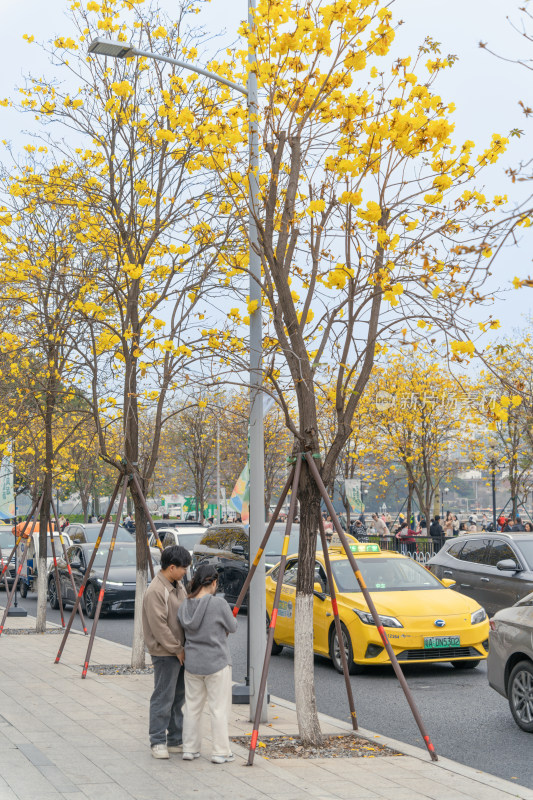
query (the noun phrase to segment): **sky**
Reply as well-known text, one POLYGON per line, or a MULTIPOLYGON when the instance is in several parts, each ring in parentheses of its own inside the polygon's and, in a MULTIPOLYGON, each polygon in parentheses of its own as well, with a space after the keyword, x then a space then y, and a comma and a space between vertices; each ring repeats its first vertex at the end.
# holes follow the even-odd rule
MULTIPOLYGON (((506 193, 517 200, 527 197, 528 184, 512 185, 504 170, 527 158, 532 149, 533 121, 525 118, 518 104, 519 99, 532 106, 531 72, 514 64, 500 60, 478 47, 480 39, 506 57, 533 57, 532 47, 512 29, 506 15, 516 22, 520 21, 519 3, 515 0, 425 0, 396 0, 391 6, 396 20, 402 20, 394 47, 394 56, 414 55, 427 36, 441 43, 443 56, 450 53, 460 57, 455 66, 440 76, 438 87, 443 100, 456 103, 456 130, 458 140, 473 139, 480 148, 488 143, 493 132, 505 134, 515 127, 524 130, 524 137, 511 140, 511 146, 505 156, 491 172, 490 181, 485 188, 488 195, 506 193)), ((22 39, 24 34, 33 34, 37 40, 47 41, 58 35, 69 35, 69 22, 64 16, 69 3, 60 0, 0 0, 0 97, 12 96, 14 87, 22 85, 25 74, 51 73, 52 68, 37 48, 29 45, 22 39)), ((510 283, 515 275, 522 277, 533 273, 531 254, 533 243, 533 228, 525 231, 518 247, 507 248, 497 259, 490 289, 502 287, 492 312, 502 323, 501 333, 512 334, 518 326, 524 327, 530 310, 531 289, 513 290, 510 283)), ((227 31, 227 42, 234 41, 238 24, 246 15, 246 0, 212 0, 199 18, 207 28, 217 34, 227 31)), ((14 150, 20 149, 30 139, 23 132, 29 122, 8 109, 0 108, 1 139, 11 140, 14 150)), ((161 6, 170 13, 177 4, 175 0, 161 0, 161 6)))

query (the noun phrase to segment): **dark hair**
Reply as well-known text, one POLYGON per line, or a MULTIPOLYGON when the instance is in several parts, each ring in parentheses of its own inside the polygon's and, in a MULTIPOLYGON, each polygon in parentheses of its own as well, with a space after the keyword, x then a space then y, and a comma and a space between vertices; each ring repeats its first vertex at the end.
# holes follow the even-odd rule
POLYGON ((161 569, 165 570, 172 565, 179 567, 187 568, 191 563, 191 556, 188 550, 182 546, 178 545, 167 546, 162 552, 161 557, 161 569))
POLYGON ((200 591, 204 587, 208 586, 218 579, 218 573, 217 568, 211 565, 205 564, 199 566, 195 572, 190 584, 190 591, 188 595, 189 598, 194 598, 200 591))

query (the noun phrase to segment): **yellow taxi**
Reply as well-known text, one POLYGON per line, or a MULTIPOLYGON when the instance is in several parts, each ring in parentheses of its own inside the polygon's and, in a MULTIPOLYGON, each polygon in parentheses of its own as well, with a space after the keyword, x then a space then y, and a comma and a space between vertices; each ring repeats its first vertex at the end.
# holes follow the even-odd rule
MULTIPOLYGON (((412 558, 390 551, 381 551, 377 544, 350 543, 350 547, 356 558, 363 577, 375 603, 387 636, 400 663, 420 663, 450 661, 457 669, 471 669, 487 658, 489 624, 486 611, 473 600, 448 588, 454 581, 441 581, 412 558)), ((351 674, 359 673, 367 666, 390 664, 387 653, 345 553, 340 546, 329 547, 329 553, 337 598, 338 610, 351 674)), ((329 657, 337 671, 343 672, 323 554, 317 551, 315 567, 313 640, 315 653, 329 657)), ((285 645, 294 646, 294 626, 298 556, 290 556, 287 560, 276 621, 273 654, 279 654, 285 645)), ((266 575, 267 614, 271 616, 279 564, 266 575)))

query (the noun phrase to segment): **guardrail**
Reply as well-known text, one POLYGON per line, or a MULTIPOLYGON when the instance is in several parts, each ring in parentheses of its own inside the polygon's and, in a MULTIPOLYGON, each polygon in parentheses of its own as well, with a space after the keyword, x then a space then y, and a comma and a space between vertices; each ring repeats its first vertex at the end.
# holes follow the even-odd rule
POLYGON ((360 540, 378 544, 382 550, 386 550, 399 552, 423 564, 427 563, 441 548, 446 540, 443 536, 441 540, 430 537, 415 536, 415 542, 406 542, 402 539, 398 539, 393 535, 383 537, 370 534, 367 534, 366 537, 360 536, 360 540))

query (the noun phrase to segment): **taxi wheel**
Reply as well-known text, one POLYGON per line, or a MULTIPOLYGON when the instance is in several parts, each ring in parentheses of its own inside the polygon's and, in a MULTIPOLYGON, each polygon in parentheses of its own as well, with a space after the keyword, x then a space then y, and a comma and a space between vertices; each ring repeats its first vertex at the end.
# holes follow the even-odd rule
MULTIPOLYGON (((283 650, 283 645, 276 644, 275 639, 272 644, 272 648, 271 653, 273 655, 280 655, 283 650)), ((270 618, 267 611, 266 619, 267 639, 268 637, 269 630, 270 624, 270 618)))
MULTIPOLYGON (((350 674, 360 674, 364 671, 364 667, 353 662, 353 649, 350 636, 344 624, 341 621, 341 626, 349 671, 350 674)), ((337 672, 343 674, 343 670, 339 644, 335 627, 333 625, 330 636, 330 657, 337 672)))
POLYGON ((481 660, 472 660, 470 661, 453 661, 451 662, 454 668, 461 670, 470 670, 476 668, 479 664, 481 660))

